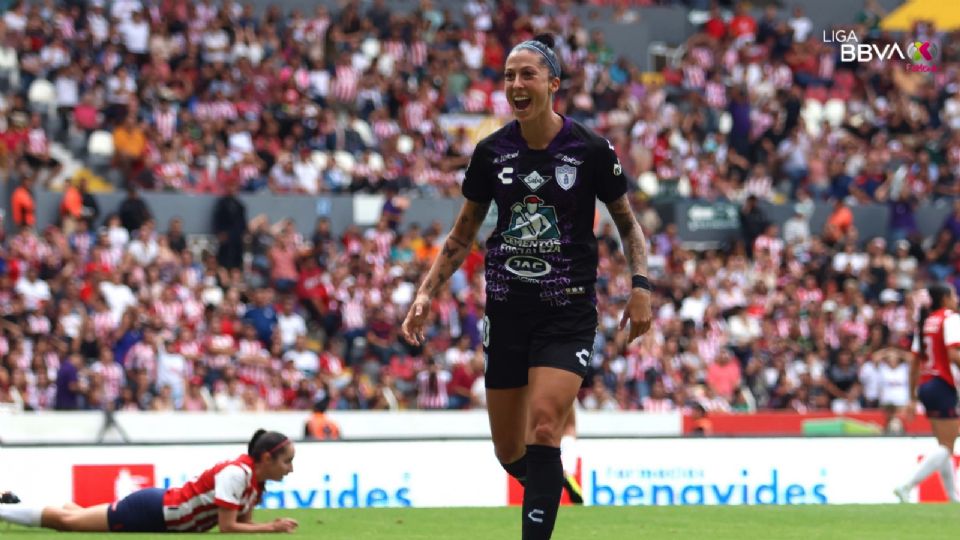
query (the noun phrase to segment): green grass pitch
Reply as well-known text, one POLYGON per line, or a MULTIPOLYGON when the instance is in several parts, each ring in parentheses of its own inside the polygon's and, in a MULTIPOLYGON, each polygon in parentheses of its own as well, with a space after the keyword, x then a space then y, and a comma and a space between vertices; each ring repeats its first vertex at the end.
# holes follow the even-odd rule
MULTIPOLYGON (((601 539, 605 540, 652 539, 741 540, 889 539, 894 540, 954 538, 960 533, 960 505, 907 505, 684 507, 563 507, 553 538, 557 540, 601 539)), ((323 540, 430 540, 445 539, 468 540, 519 539, 519 508, 471 509, 456 508, 452 509, 399 509, 301 510, 257 511, 258 522, 278 516, 294 517, 300 521, 299 531, 283 538, 296 537, 323 540)), ((67 535, 39 529, 25 529, 0 524, 0 538, 7 540, 37 540, 68 537, 72 540, 102 540, 103 534, 72 533, 67 535)), ((150 535, 122 534, 121 538, 151 537, 150 535)), ((244 538, 262 535, 230 535, 244 538)))

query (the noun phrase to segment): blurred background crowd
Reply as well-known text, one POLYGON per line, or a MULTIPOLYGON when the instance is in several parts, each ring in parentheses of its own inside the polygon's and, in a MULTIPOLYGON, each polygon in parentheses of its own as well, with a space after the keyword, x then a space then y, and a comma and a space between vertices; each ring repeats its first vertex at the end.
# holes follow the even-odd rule
MULTIPOLYGON (((960 204, 931 238, 920 235, 915 212, 920 204, 952 204, 960 191, 959 41, 927 23, 896 39, 879 29, 884 10, 871 0, 845 29, 874 44, 932 41, 939 57, 934 72, 911 71, 894 62, 842 62, 836 44, 825 43, 802 8, 689 1, 704 17, 684 42, 677 62, 646 72, 585 27, 568 1, 469 0, 457 15, 426 0, 403 14, 382 0, 304 12, 275 5, 262 12, 232 0, 8 2, 0 26, 0 162, 15 189, 0 261, 0 407, 27 409, 261 410, 310 408, 319 400, 331 409, 483 408, 483 360, 479 325, 484 305, 483 238, 436 302, 426 345, 412 348, 398 337, 399 321, 443 239, 444 227, 405 212, 410 197, 456 196, 475 141, 466 128, 444 129, 443 115, 487 115, 505 122, 511 115, 502 90, 502 64, 512 45, 544 30, 556 34, 564 75, 555 108, 607 136, 632 179, 631 197, 648 238, 656 317, 654 329, 632 345, 616 329, 631 284, 617 234, 600 219, 599 322, 593 365, 579 400, 585 409, 670 411, 855 410, 884 406, 894 413, 907 403, 907 353, 926 282, 958 279, 960 204), (238 193, 262 191, 284 194, 381 193, 385 201, 378 225, 335 233, 322 218, 311 235, 301 235, 291 221, 249 215, 238 193), (652 204, 680 198, 739 205, 742 239, 727 250, 692 251, 652 204), (158 224, 139 191, 215 194, 215 246, 194 250, 177 220, 158 224), (96 167, 128 197, 116 208, 98 208, 84 181, 64 181, 54 145, 96 167), (888 204, 891 218, 886 234, 863 238, 850 210, 864 204, 888 204), (64 188, 59 225, 38 229, 32 193, 44 187, 64 188), (765 214, 763 203, 791 203, 794 215, 780 228, 765 214), (810 230, 813 206, 826 201, 834 207, 821 233, 810 230)), ((616 2, 610 18, 631 25, 651 2, 616 2)))

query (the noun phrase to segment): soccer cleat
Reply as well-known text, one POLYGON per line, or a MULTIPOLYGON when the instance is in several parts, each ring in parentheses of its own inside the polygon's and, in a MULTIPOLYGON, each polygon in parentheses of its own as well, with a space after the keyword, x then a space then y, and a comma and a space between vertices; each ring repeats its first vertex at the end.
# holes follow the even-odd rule
POLYGON ((579 483, 573 475, 565 474, 564 477, 564 487, 572 503, 578 505, 582 505, 584 501, 582 493, 582 489, 579 483))
POLYGON ((20 500, 14 493, 7 491, 9 492, 4 492, 0 493, 0 504, 16 504, 20 502, 20 500))
POLYGON ((901 486, 894 489, 894 494, 898 499, 900 503, 909 503, 910 490, 905 486, 901 486))

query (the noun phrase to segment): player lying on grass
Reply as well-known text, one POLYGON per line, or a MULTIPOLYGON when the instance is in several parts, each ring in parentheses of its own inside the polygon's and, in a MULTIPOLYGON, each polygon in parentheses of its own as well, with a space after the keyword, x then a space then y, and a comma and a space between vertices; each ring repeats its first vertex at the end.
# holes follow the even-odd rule
POLYGON ((205 532, 218 525, 220 532, 293 532, 299 524, 293 519, 279 518, 267 523, 252 523, 252 513, 260 498, 267 480, 279 481, 293 470, 294 448, 292 441, 281 433, 258 430, 249 442, 247 453, 228 461, 220 462, 179 488, 146 488, 135 492, 116 502, 85 508, 69 503, 63 507, 31 507, 27 505, 0 505, 0 520, 29 527, 41 527, 63 531, 106 532, 205 532))

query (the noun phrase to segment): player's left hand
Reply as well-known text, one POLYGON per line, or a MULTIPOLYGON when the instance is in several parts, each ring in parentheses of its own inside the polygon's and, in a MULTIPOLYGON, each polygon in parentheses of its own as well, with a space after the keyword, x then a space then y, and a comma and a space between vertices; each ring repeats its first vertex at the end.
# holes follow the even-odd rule
POLYGON ((630 327, 627 344, 632 343, 635 339, 648 331, 652 323, 651 292, 643 289, 633 288, 620 322, 619 328, 623 330, 629 321, 630 327))

